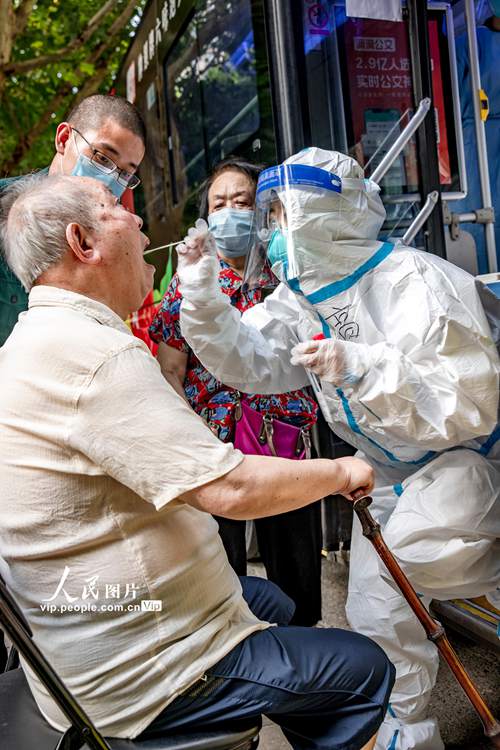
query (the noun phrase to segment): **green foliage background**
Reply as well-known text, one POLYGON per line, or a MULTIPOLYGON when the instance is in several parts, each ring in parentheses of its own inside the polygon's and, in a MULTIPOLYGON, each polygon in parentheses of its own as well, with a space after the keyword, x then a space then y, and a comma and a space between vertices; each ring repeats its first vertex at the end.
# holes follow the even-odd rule
MULTIPOLYGON (((137 0, 133 3, 117 0, 91 36, 86 42, 55 60, 26 72, 5 70, 7 65, 53 53, 57 55, 71 42, 83 32, 89 21, 105 4, 98 0, 39 0, 33 6, 24 31, 14 38, 9 62, 4 62, 5 78, 3 90, 0 95, 0 176, 20 174, 48 165, 54 153, 53 141, 57 124, 80 98, 95 92, 108 93, 113 85, 114 78, 140 19, 145 0, 137 0), (113 34, 120 17, 129 14, 118 33, 113 34)), ((14 13, 23 3, 19 1, 0 0, 1 3, 11 3, 14 13)))

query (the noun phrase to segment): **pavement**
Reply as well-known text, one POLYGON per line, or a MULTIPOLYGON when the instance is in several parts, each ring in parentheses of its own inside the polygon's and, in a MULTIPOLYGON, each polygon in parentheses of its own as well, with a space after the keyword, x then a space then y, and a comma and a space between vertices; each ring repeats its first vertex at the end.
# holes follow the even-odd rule
MULTIPOLYGON (((441 663, 436 686, 434 690, 428 713, 438 717, 442 736, 447 750, 492 750, 492 746, 484 737, 480 721, 446 664, 441 663)), ((493 713, 500 718, 500 662, 496 655, 450 631, 448 635, 451 642, 493 713)), ((323 619, 317 626, 322 627, 339 627, 349 629, 345 617, 345 603, 347 587, 348 567, 340 555, 329 553, 328 557, 322 560, 323 619)), ((258 750, 290 750, 291 747, 284 737, 280 728, 264 717, 258 750)), ((251 563, 249 567, 248 574, 265 576, 264 567, 258 563, 251 563)))

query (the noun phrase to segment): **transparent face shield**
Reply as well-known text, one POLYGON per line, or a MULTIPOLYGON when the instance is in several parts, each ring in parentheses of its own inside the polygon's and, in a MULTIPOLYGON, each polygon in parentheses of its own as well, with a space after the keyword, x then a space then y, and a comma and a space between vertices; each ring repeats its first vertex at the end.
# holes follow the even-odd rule
POLYGON ((245 290, 269 287, 275 287, 277 283, 276 277, 272 272, 272 266, 276 265, 274 257, 277 252, 279 243, 283 241, 286 231, 286 212, 276 193, 268 201, 256 202, 255 217, 255 232, 253 238, 253 243, 248 252, 244 272, 243 284, 245 290))
POLYGON ((342 179, 332 173, 316 167, 299 164, 284 164, 263 171, 259 177, 256 196, 256 240, 247 257, 244 278, 244 283, 248 288, 257 287, 265 276, 267 266, 280 281, 286 282, 299 276, 307 262, 306 256, 312 252, 320 240, 327 244, 333 240, 332 216, 339 218, 342 211, 349 209, 342 196, 342 179), (324 215, 328 214, 328 226, 325 226, 324 215))

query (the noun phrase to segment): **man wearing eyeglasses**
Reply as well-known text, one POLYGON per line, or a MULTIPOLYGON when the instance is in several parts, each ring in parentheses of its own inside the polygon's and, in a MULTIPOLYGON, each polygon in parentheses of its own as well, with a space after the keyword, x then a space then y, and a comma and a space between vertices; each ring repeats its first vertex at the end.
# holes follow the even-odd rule
MULTIPOLYGON (((92 177, 104 183, 119 199, 126 188, 134 189, 141 182, 136 173, 145 153, 145 127, 138 110, 124 98, 97 94, 85 98, 72 110, 67 119, 58 125, 55 138, 56 153, 46 172, 51 175, 59 174, 92 177)), ((0 347, 4 343, 16 323, 19 313, 27 309, 28 298, 23 286, 7 267, 0 254, 0 347)), ((0 193, 13 181, 21 178, 14 177, 0 180, 0 193)))

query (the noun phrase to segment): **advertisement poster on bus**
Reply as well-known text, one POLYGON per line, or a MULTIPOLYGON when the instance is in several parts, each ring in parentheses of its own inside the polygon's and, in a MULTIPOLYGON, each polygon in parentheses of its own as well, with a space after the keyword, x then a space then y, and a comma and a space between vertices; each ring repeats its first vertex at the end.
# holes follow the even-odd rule
MULTIPOLYGON (((343 37, 346 60, 349 99, 356 156, 367 167, 367 174, 371 173, 401 132, 413 112, 414 106, 407 25, 401 22, 348 18, 343 26, 343 37)), ((429 29, 435 121, 438 145, 440 179, 442 185, 451 184, 451 174, 445 116, 440 54, 437 21, 429 20, 429 29)), ((417 190, 418 182, 417 159, 414 138, 381 181, 385 191, 391 193, 412 192, 417 190)))

